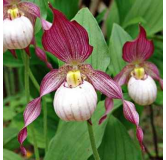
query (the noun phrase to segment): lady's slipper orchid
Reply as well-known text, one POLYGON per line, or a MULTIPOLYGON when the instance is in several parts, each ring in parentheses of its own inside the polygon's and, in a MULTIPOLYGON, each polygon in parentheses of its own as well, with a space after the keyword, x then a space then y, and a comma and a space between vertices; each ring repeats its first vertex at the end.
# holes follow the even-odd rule
POLYGON ((123 47, 123 59, 130 64, 124 67, 120 73, 114 78, 115 81, 119 83, 119 85, 128 84, 128 91, 131 98, 137 103, 141 105, 149 105, 151 104, 155 101, 157 93, 157 88, 155 83, 153 79, 154 79, 160 82, 161 88, 163 88, 163 80, 160 78, 158 69, 157 68, 153 63, 145 61, 153 54, 154 49, 153 42, 149 40, 147 40, 146 36, 146 32, 142 26, 139 26, 140 32, 138 38, 135 40, 130 42, 126 42, 123 47))
POLYGON ((15 58, 16 54, 15 49, 25 49, 26 52, 29 56, 30 54, 29 48, 30 44, 34 45, 36 54, 42 61, 44 61, 49 68, 52 69, 52 68, 51 64, 47 61, 47 58, 43 50, 36 46, 36 44, 34 36, 34 28, 37 16, 39 19, 40 17, 40 10, 38 6, 31 2, 26 2, 19 0, 4 0, 3 3, 4 10, 3 13, 3 43, 4 53, 8 48, 15 58))
POLYGON ((24 119, 25 123, 24 128, 19 132, 18 139, 24 152, 25 150, 22 145, 27 136, 27 126, 31 123, 40 115, 41 109, 40 103, 42 96, 47 94, 56 90, 54 101, 54 108, 57 115, 62 119, 66 121, 84 121, 89 119, 92 115, 96 107, 97 97, 95 89, 106 95, 108 97, 105 102, 106 113, 102 117, 99 122, 100 124, 107 116, 107 115, 111 110, 113 106, 113 99, 121 99, 123 103, 124 110, 124 114, 127 119, 136 125, 137 131, 137 137, 142 147, 143 134, 142 130, 139 126, 139 116, 135 109, 134 104, 130 102, 123 99, 122 91, 119 85, 115 82, 105 73, 101 71, 95 70, 88 64, 83 63, 91 54, 94 48, 89 44, 89 40, 88 35, 85 29, 79 24, 75 21, 68 21, 66 17, 62 13, 55 9, 49 3, 49 7, 51 8, 54 15, 54 20, 52 25, 48 25, 52 28, 50 28, 47 26, 42 38, 42 42, 45 50, 50 52, 66 64, 59 68, 51 71, 45 76, 41 83, 40 90, 40 97, 33 100, 28 104, 24 113, 24 119))
POLYGON ((23 49, 27 47, 31 42, 33 37, 34 30, 34 26, 36 18, 39 17, 40 19, 40 9, 34 4, 30 2, 22 2, 19 0, 5 0, 4 2, 4 6, 3 19, 4 17, 3 24, 3 34, 4 44, 3 42, 4 48, 11 49, 23 49))

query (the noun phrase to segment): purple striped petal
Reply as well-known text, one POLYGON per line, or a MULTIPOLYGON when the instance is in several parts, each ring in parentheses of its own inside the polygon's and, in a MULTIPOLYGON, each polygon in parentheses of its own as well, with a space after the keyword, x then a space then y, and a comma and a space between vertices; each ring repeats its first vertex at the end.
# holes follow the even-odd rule
POLYGON ((143 141, 143 132, 139 125, 139 116, 135 108, 134 104, 128 101, 124 100, 123 103, 123 112, 126 119, 132 123, 136 125, 136 129, 137 133, 136 131, 137 138, 139 142, 142 149, 143 150, 144 150, 143 141))
POLYGON ((158 81, 159 81, 162 91, 163 89, 163 80, 160 78, 159 71, 156 65, 150 62, 145 62, 143 63, 146 73, 152 77, 154 79, 158 81))
POLYGON ((136 135, 142 150, 145 151, 145 149, 143 143, 143 138, 144 134, 143 136, 143 131, 140 126, 137 126, 136 131, 136 135))
POLYGON ((162 90, 163 90, 163 79, 159 79, 159 83, 162 90))
POLYGON ((37 98, 30 102, 27 106, 24 112, 24 125, 23 129, 19 132, 18 136, 18 140, 21 146, 22 153, 26 155, 26 151, 24 147, 22 145, 25 140, 27 136, 27 129, 26 127, 31 123, 40 115, 41 109, 40 103, 41 99, 40 97, 38 98, 37 98))
POLYGON ((124 67, 121 72, 114 77, 114 79, 121 87, 123 84, 127 84, 128 81, 130 77, 131 73, 131 72, 134 68, 134 66, 132 65, 128 65, 124 67))
POLYGON ((7 0, 3 0, 3 5, 9 4, 8 3, 8 1, 7 0))
POLYGON ((49 69, 53 69, 53 68, 51 64, 51 63, 48 62, 47 57, 44 51, 38 47, 36 47, 35 50, 36 54, 39 58, 41 61, 45 62, 47 66, 49 69))
POLYGON ((67 69, 65 67, 61 67, 61 68, 57 70, 58 69, 54 69, 47 74, 43 79, 40 86, 40 95, 43 96, 51 92, 56 90, 64 81, 66 79, 67 69))
POLYGON ((27 106, 24 112, 24 126, 20 132, 19 132, 18 136, 18 140, 21 146, 21 151, 22 149, 23 154, 26 154, 26 150, 25 149, 22 145, 25 140, 27 137, 27 126, 33 122, 40 114, 41 110, 41 106, 40 104, 42 96, 43 96, 53 91, 54 91, 62 84, 65 79, 65 74, 62 72, 65 72, 65 68, 59 70, 55 69, 49 72, 43 79, 41 83, 40 92, 40 97, 37 98, 31 101, 27 106))
POLYGON ((28 56, 29 55, 30 56, 31 55, 30 52, 30 45, 32 44, 35 48, 35 52, 38 58, 42 61, 46 63, 47 67, 51 70, 54 68, 52 67, 51 63, 48 62, 47 57, 44 51, 38 47, 36 45, 35 37, 33 37, 33 38, 29 46, 28 46, 24 49, 28 56))
POLYGON ((36 17, 40 18, 40 11, 39 7, 35 4, 31 2, 20 2, 18 5, 19 8, 24 12, 24 11, 27 12, 32 15, 36 17))
POLYGON ((146 32, 142 26, 140 24, 139 26, 140 32, 138 38, 135 40, 130 42, 126 42, 123 47, 123 54, 122 56, 125 61, 130 62, 141 62, 146 60, 153 54, 154 48, 153 42, 147 39, 146 36, 146 32))
MULTIPOLYGON (((91 82, 95 88, 96 89, 104 94, 108 97, 112 99, 123 99, 123 96, 122 91, 119 85, 114 81, 113 80, 110 76, 105 73, 101 71, 94 71, 94 70, 89 68, 90 70, 86 73, 85 73, 91 81, 91 82)), ((89 66, 87 65, 86 65, 87 67, 89 66)))
POLYGON ((22 0, 3 0, 3 4, 16 4, 20 2, 22 0))
POLYGON ((113 103, 113 99, 111 99, 107 97, 105 101, 105 110, 106 110, 104 114, 99 121, 99 125, 100 124, 106 119, 108 114, 110 113, 112 109, 114 104, 113 103))
POLYGON ((93 48, 89 43, 89 40, 87 32, 84 28, 75 21, 70 22, 61 12, 53 8, 51 4, 49 4, 50 9, 51 8, 54 15, 54 19, 52 27, 48 30, 45 31, 42 38, 42 42, 45 50, 50 52, 56 56, 56 57, 65 62, 68 63, 82 62, 84 61, 91 55, 93 48))
POLYGON ((49 22, 44 19, 41 19, 43 29, 45 30, 49 30, 52 26, 52 23, 49 22))

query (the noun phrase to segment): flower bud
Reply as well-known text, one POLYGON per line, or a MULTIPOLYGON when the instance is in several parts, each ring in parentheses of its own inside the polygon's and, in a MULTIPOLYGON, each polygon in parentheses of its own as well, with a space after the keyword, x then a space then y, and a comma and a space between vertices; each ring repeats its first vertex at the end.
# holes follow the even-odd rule
POLYGON ((136 79, 136 78, 132 76, 129 81, 128 84, 128 91, 130 96, 137 104, 145 106, 148 105, 152 104, 155 100, 157 95, 157 88, 155 83, 153 79, 148 75, 146 75, 146 78, 142 80, 143 79, 136 79))
POLYGON ((82 84, 74 88, 70 88, 67 82, 64 82, 59 88, 55 94, 54 101, 54 108, 57 115, 62 119, 66 121, 84 121, 90 119, 96 107, 97 101, 97 95, 95 90, 91 84, 89 82, 85 81, 82 84))
POLYGON ((21 49, 25 48, 30 44, 33 37, 33 26, 31 22, 27 17, 23 16, 19 17, 16 17, 18 18, 12 19, 6 18, 3 22, 3 44, 4 48, 11 49, 21 49))

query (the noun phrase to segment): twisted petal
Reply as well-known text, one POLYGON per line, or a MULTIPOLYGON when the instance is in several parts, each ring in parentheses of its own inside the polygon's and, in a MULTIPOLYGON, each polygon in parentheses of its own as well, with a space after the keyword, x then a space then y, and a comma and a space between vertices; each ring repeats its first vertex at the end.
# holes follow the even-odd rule
POLYGON ((22 0, 3 0, 3 4, 16 4, 20 2, 22 0))
POLYGON ((38 47, 36 47, 35 50, 36 54, 39 58, 41 61, 45 62, 47 66, 49 69, 53 69, 53 68, 51 64, 51 63, 48 62, 47 57, 44 51, 38 47))
POLYGON ((23 154, 26 155, 26 151, 24 147, 22 145, 27 136, 27 129, 26 127, 31 123, 39 116, 41 111, 40 102, 41 101, 40 97, 38 98, 37 98, 30 102, 27 106, 24 112, 24 128, 19 132, 18 136, 18 140, 21 145, 21 147, 20 147, 23 154))
POLYGON ((35 37, 33 37, 33 38, 30 45, 28 45, 25 49, 24 49, 28 56, 29 55, 30 56, 31 55, 30 51, 30 47, 31 43, 35 48, 35 52, 37 56, 41 61, 45 62, 45 63, 50 70, 54 68, 52 67, 51 63, 48 62, 47 57, 44 51, 38 47, 36 45, 35 37))
POLYGON ((146 73, 156 80, 159 81, 161 87, 163 90, 163 80, 160 78, 159 71, 156 65, 150 62, 144 62, 144 66, 146 73))
POLYGON ((140 32, 138 38, 135 40, 130 42, 126 42, 123 47, 123 55, 122 55, 124 60, 128 62, 141 62, 146 60, 153 54, 154 48, 153 42, 147 39, 146 36, 146 32, 142 26, 141 25, 139 26, 140 32))
POLYGON ((66 72, 61 69, 59 70, 55 69, 51 71, 44 77, 44 78, 41 83, 40 92, 40 97, 37 98, 31 101, 27 106, 24 112, 24 126, 20 132, 19 132, 18 136, 18 140, 21 146, 21 149, 24 154, 26 154, 26 150, 25 149, 22 145, 27 136, 27 129, 26 127, 34 121, 40 114, 41 110, 41 106, 40 104, 42 96, 43 96, 51 92, 56 90, 63 82, 65 78, 64 73, 62 72, 66 72))
POLYGON ((18 5, 19 8, 24 12, 24 11, 27 12, 32 15, 36 17, 40 18, 40 11, 39 7, 35 4, 31 2, 20 2, 18 5))
POLYGON ((124 83, 125 84, 128 82, 131 72, 134 68, 134 66, 132 65, 128 65, 124 67, 121 72, 114 77, 114 79, 121 87, 124 83))
POLYGON ((45 30, 49 30, 51 28, 52 24, 52 23, 49 22, 44 19, 41 19, 43 29, 45 30))
POLYGON ((52 27, 48 30, 45 30, 44 34, 43 35, 42 42, 45 50, 50 52, 56 56, 58 58, 63 61, 67 63, 78 62, 82 62, 88 58, 92 52, 93 48, 93 47, 89 45, 89 40, 88 35, 85 29, 75 21, 70 22, 61 12, 55 9, 49 4, 50 9, 51 8, 54 15, 54 19, 52 27))
POLYGON ((94 70, 87 65, 85 66, 89 67, 89 71, 86 74, 95 88, 96 89, 104 94, 109 98, 114 99, 112 98, 119 99, 123 99, 122 91, 119 85, 114 81, 113 80, 110 76, 103 72, 102 71, 94 70))
POLYGON ((100 124, 106 119, 108 114, 110 113, 112 109, 114 104, 113 103, 113 99, 111 99, 107 97, 105 101, 105 110, 106 110, 104 114, 99 121, 99 125, 100 124))
POLYGON ((3 0, 3 5, 9 4, 8 3, 8 1, 7 0, 3 0))
POLYGON ((139 142, 142 149, 143 150, 144 150, 143 141, 143 132, 139 125, 139 116, 135 108, 134 104, 128 101, 124 100, 123 103, 123 111, 125 118, 131 122, 132 123, 136 125, 136 132, 137 138, 139 142))

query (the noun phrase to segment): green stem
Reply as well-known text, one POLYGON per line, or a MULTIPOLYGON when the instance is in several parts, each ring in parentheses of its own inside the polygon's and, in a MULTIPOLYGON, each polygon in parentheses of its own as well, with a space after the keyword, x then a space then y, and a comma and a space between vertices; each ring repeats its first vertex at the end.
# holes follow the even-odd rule
POLYGON ((14 95, 15 93, 15 87, 14 76, 14 72, 12 68, 9 68, 9 74, 11 87, 11 94, 14 95))
MULTIPOLYGON (((47 105, 45 100, 43 97, 43 121, 44 125, 42 126, 44 126, 44 130, 45 144, 45 152, 47 152, 48 148, 47 132, 47 105)), ((29 74, 30 78, 36 89, 40 92, 40 87, 31 70, 29 68, 29 74)))
POLYGON ((9 79, 8 68, 6 67, 4 67, 4 75, 5 85, 7 96, 11 96, 10 85, 9 79))
POLYGON ((96 160, 100 160, 99 154, 97 149, 95 139, 92 125, 87 121, 87 123, 89 135, 90 140, 93 153, 94 159, 96 160))
POLYGON ((40 87, 38 83, 31 70, 30 68, 29 71, 29 75, 31 80, 35 87, 38 91, 39 93, 40 91, 40 87))
MULTIPOLYGON (((29 57, 23 50, 22 55, 24 63, 24 74, 25 88, 26 100, 28 104, 30 100, 30 95, 29 80, 29 57)), ((37 142, 34 130, 33 124, 31 124, 30 128, 31 130, 34 144, 34 148, 35 156, 36 160, 40 160, 39 152, 37 144, 37 142)))
POLYGON ((47 132, 47 107, 46 102, 43 98, 43 116, 44 126, 44 130, 45 144, 45 152, 49 151, 48 150, 48 145, 47 132))

